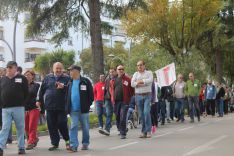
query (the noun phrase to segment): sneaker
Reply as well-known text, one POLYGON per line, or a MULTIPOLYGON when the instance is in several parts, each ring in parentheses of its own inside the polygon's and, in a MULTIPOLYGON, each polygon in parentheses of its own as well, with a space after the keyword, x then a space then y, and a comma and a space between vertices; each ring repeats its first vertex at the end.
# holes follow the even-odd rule
POLYGON ((10 139, 8 139, 7 142, 7 144, 12 144, 13 141, 10 139))
POLYGON ((191 118, 190 123, 194 123, 194 119, 192 119, 191 118))
POLYGON ((146 135, 146 138, 151 138, 152 137, 150 132, 149 131, 146 135))
POLYGON ((70 147, 66 150, 71 153, 77 152, 77 148, 70 147))
POLYGON ((102 128, 98 128, 98 131, 99 133, 104 135, 104 130, 102 128))
POLYGON ((70 148, 70 142, 69 141, 65 141, 65 145, 67 150, 70 148))
POLYGON ((88 148, 89 150, 88 145, 83 145, 81 149, 82 150, 88 150, 88 148))
POLYGON ((28 144, 26 148, 26 150, 31 150, 36 146, 33 144, 28 144))
POLYGON ((58 149, 58 146, 54 145, 48 149, 50 151, 54 151, 58 149))
POLYGON ((147 134, 143 133, 138 137, 141 138, 146 138, 147 134))
POLYGON ((4 156, 3 155, 4 152, 2 151, 4 150, 0 148, 0 156, 4 156))
POLYGON ((37 138, 34 144, 33 143, 34 147, 36 147, 39 141, 39 138, 37 138))
POLYGON ((20 155, 26 154, 25 149, 19 149, 18 152, 19 156, 20 155))
POLYGON ((171 123, 170 119, 167 119, 167 123, 171 123))
POLYGON ((120 138, 121 139, 126 139, 126 136, 125 135, 121 135, 120 138))
POLYGON ((153 135, 156 131, 156 126, 152 126, 151 131, 153 135))
POLYGON ((200 118, 198 118, 198 122, 200 122, 200 118))
POLYGON ((104 135, 109 136, 110 136, 110 132, 106 130, 102 131, 104 132, 104 135))
POLYGON ((181 121, 180 120, 179 117, 176 121, 177 122, 181 121))

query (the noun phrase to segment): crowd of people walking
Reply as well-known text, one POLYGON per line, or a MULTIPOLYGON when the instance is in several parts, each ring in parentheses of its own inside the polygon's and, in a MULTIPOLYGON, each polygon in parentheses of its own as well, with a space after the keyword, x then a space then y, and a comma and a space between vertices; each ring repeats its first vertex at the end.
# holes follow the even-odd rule
POLYGON ((187 114, 193 124, 196 116, 198 122, 208 115, 222 117, 230 111, 234 111, 234 97, 233 88, 227 87, 221 83, 210 80, 203 84, 195 77, 194 73, 190 72, 186 83, 182 74, 177 74, 177 80, 172 84, 168 86, 160 86, 152 71, 146 70, 146 66, 145 61, 141 60, 137 62, 137 71, 131 76, 125 73, 125 69, 124 65, 119 65, 115 68, 110 68, 107 76, 100 74, 100 81, 93 85, 89 79, 81 75, 81 67, 72 64, 68 69, 68 74, 64 72, 63 64, 59 62, 54 63, 52 73, 46 75, 41 84, 34 81, 36 73, 32 70, 26 70, 23 74, 16 62, 12 61, 8 62, 5 70, 1 70, 0 87, 1 124, 0 139, 0 156, 3 156, 3 150, 8 142, 11 135, 12 120, 14 121, 17 132, 18 148, 18 154, 25 154, 25 150, 31 150, 37 146, 39 139, 37 135, 37 127, 40 114, 45 114, 51 143, 51 147, 47 148, 50 152, 59 149, 60 138, 62 137, 65 142, 66 148, 69 152, 77 152, 79 146, 78 133, 79 126, 81 126, 82 135, 81 150, 88 150, 90 142, 89 126, 89 117, 90 107, 94 102, 98 119, 98 132, 103 135, 110 136, 113 125, 113 114, 115 114, 115 123, 119 132, 120 139, 126 139, 129 132, 129 124, 134 128, 141 124, 141 130, 139 133, 139 138, 150 138, 157 130, 160 122, 162 126, 175 120, 175 122, 185 122, 187 114), (71 121, 70 126, 68 126, 68 114, 71 121), (28 142, 25 148, 25 138, 28 142), (104 121, 103 117, 107 118, 104 121))

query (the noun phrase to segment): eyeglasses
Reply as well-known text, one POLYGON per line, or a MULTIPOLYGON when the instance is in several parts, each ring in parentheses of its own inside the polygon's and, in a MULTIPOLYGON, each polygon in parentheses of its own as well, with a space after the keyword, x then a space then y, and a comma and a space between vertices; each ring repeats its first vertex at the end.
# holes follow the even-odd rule
POLYGON ((118 69, 116 70, 125 70, 122 68, 118 69))

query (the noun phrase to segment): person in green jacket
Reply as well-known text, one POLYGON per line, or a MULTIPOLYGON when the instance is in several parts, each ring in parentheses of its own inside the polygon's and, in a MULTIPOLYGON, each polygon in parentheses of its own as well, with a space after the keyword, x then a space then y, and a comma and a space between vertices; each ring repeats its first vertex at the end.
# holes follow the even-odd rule
POLYGON ((198 82, 200 81, 194 78, 194 74, 193 73, 189 73, 189 79, 186 83, 185 89, 185 93, 188 99, 190 111, 190 115, 191 121, 189 122, 194 123, 194 116, 196 110, 198 121, 200 121, 200 116, 199 99, 199 93, 201 86, 200 82, 198 82))

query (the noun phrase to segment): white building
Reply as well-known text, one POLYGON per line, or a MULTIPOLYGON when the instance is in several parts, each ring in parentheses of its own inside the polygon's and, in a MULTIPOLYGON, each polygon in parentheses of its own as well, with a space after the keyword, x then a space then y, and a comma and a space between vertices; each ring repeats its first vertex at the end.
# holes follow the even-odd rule
MULTIPOLYGON (((29 15, 26 13, 24 14, 20 14, 19 18, 19 22, 17 23, 16 40, 16 62, 24 69, 33 68, 36 56, 48 52, 50 52, 56 49, 54 44, 50 43, 49 40, 51 38, 51 34, 44 37, 32 38, 25 38, 25 31, 26 27, 23 22, 28 19, 29 15)), ((13 39, 14 21, 11 19, 3 20, 5 19, 0 19, 0 67, 5 67, 8 61, 12 60, 12 56, 11 52, 13 48, 13 39)), ((127 49, 129 48, 130 42, 128 41, 124 31, 121 26, 121 22, 118 20, 111 20, 106 17, 102 17, 102 20, 109 23, 114 27, 112 35, 103 35, 103 43, 108 46, 113 47, 116 42, 122 42, 127 49)), ((61 46, 56 48, 61 48, 65 50, 74 50, 76 53, 76 61, 78 61, 80 52, 85 48, 90 47, 91 43, 89 35, 85 35, 82 31, 77 33, 71 33, 73 34, 68 41, 64 42, 61 46)))

